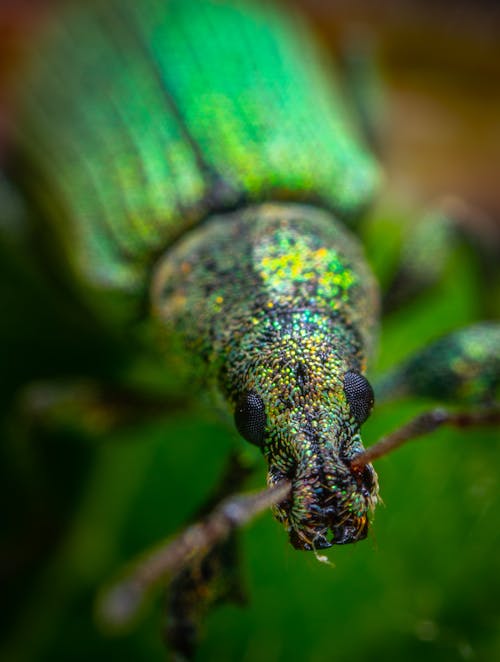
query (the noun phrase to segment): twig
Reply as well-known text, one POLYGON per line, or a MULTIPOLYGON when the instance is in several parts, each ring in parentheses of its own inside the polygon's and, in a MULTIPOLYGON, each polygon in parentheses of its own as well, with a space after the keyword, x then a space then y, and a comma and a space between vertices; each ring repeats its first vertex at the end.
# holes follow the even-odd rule
POLYGON ((192 525, 172 540, 164 542, 137 561, 120 579, 105 590, 98 602, 97 608, 99 620, 106 626, 114 629, 126 627, 138 614, 151 590, 160 583, 165 582, 197 558, 208 552, 213 546, 226 538, 233 530, 242 526, 266 509, 281 502, 287 498, 291 489, 290 481, 282 481, 276 485, 256 493, 234 495, 223 500, 207 517, 192 525))
POLYGON ((451 412, 439 408, 424 413, 416 417, 400 428, 382 438, 372 446, 355 457, 351 463, 351 467, 358 470, 367 464, 389 453, 409 441, 428 433, 445 424, 457 427, 469 427, 481 425, 494 425, 500 423, 500 412, 499 408, 494 408, 472 412, 451 412))

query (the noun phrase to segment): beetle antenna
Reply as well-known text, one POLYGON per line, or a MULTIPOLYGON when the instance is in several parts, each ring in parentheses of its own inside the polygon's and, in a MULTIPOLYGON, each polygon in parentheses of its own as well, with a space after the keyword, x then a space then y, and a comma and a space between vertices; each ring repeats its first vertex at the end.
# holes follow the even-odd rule
POLYGON ((444 425, 449 425, 461 428, 485 425, 500 425, 500 405, 495 406, 471 412, 451 412, 441 408, 437 408, 419 415, 398 429, 386 436, 358 455, 351 462, 351 468, 357 470, 374 461, 390 453, 410 440, 420 437, 444 425))

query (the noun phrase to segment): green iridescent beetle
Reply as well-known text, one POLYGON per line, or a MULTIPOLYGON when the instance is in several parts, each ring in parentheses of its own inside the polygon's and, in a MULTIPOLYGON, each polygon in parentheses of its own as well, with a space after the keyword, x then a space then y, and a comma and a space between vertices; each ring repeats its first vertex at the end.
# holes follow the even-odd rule
MULTIPOLYGON (((22 91, 15 133, 18 158, 29 178, 17 178, 20 189, 50 232, 51 250, 87 306, 113 328, 128 328, 142 316, 167 370, 178 374, 182 388, 208 391, 245 439, 261 448, 269 466, 268 484, 291 483, 291 494, 274 509, 296 548, 308 550, 355 542, 367 535, 370 514, 378 499, 378 480, 368 460, 362 462, 360 428, 370 413, 375 395, 364 374, 376 339, 380 309, 378 286, 351 229, 372 201, 380 182, 380 169, 364 143, 332 78, 331 65, 303 25, 267 4, 214 1, 148 0, 144 2, 100 2, 69 10, 52 26, 22 91)), ((402 391, 438 395, 443 399, 492 402, 499 379, 499 325, 484 323, 455 334, 421 353, 380 384, 380 398, 402 391)))
POLYGON ((193 378, 216 389, 244 436, 261 445, 269 463, 271 484, 286 476, 295 479, 292 504, 279 512, 298 548, 327 547, 326 533, 331 529, 337 542, 352 542, 366 535, 368 512, 376 502, 376 480, 369 468, 361 485, 348 466, 349 460, 362 449, 358 430, 369 409, 373 393, 363 377, 378 315, 377 287, 359 248, 339 219, 353 219, 369 204, 380 176, 373 158, 357 141, 314 42, 302 28, 273 9, 226 3, 151 2, 147 8, 131 3, 97 4, 94 13, 77 11, 56 27, 33 73, 21 122, 20 147, 34 172, 35 189, 26 192, 47 217, 77 280, 105 309, 120 300, 123 317, 134 317, 146 289, 151 289, 152 313, 162 335, 181 335, 193 378), (352 375, 353 405, 349 406, 346 376, 352 375), (202 58, 195 46, 205 44, 202 58), (77 49, 75 43, 93 44, 77 49))
POLYGON ((344 226, 366 209, 379 184, 379 167, 356 135, 320 51, 303 27, 272 8, 223 2, 151 2, 147 5, 96 3, 92 12, 76 9, 55 25, 25 88, 17 145, 35 175, 24 185, 29 198, 45 216, 82 291, 105 316, 114 307, 124 323, 136 316, 142 297, 150 289, 153 319, 164 336, 180 336, 187 353, 189 378, 211 386, 235 420, 243 437, 261 446, 269 464, 269 483, 288 477, 294 482, 291 502, 277 510, 297 547, 308 549, 355 541, 367 535, 367 515, 377 501, 377 480, 369 465, 361 478, 350 469, 350 462, 362 449, 359 431, 373 404, 373 392, 363 376, 373 343, 379 310, 377 286, 356 241, 344 226))

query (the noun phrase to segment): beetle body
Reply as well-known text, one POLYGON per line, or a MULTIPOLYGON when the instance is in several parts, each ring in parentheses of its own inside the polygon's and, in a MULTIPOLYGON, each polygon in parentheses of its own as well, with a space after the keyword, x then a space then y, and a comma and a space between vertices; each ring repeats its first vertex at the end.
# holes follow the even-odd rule
MULTIPOLYGON (((363 390, 366 381, 359 373, 364 371, 376 322, 377 288, 355 240, 329 213, 304 205, 270 203, 212 218, 166 253, 155 275, 154 302, 158 318, 171 334, 180 333, 192 356, 198 357, 197 371, 234 413, 238 430, 249 441, 261 446, 269 464, 269 480, 272 485, 285 477, 293 479, 292 501, 276 511, 290 532, 292 542, 299 548, 331 546, 326 536, 331 528, 334 543, 352 542, 366 535, 367 513, 376 503, 377 486, 370 467, 362 477, 351 473, 348 462, 362 448, 358 430, 368 412, 358 411, 349 386, 358 378, 363 390)), ((373 394, 363 392, 360 405, 369 400, 373 394)))
POLYGON ((81 292, 103 316, 114 317, 113 304, 120 302, 118 325, 137 317, 141 302, 151 289, 153 316, 177 353, 182 346, 197 381, 209 386, 234 416, 241 434, 261 446, 269 464, 269 482, 291 477, 295 488, 289 502, 276 510, 296 547, 307 549, 354 541, 367 535, 367 515, 377 500, 377 482, 370 467, 360 477, 349 469, 349 459, 362 448, 358 430, 372 403, 372 391, 363 376, 377 321, 377 288, 355 239, 341 223, 355 218, 369 203, 380 177, 375 162, 356 137, 322 54, 302 26, 269 7, 205 1, 164 3, 150 0, 146 3, 95 3, 91 10, 72 9, 51 28, 21 94, 18 150, 32 175, 23 188, 48 224, 81 292))
POLYGON ((137 7, 135 3, 92 3, 90 10, 75 9, 50 28, 29 78, 24 80, 17 145, 38 177, 29 192, 50 220, 78 279, 100 291, 141 292, 147 287, 147 270, 157 254, 213 211, 262 200, 319 200, 345 218, 353 218, 369 203, 379 177, 374 161, 353 136, 346 111, 335 90, 332 73, 323 65, 316 45, 303 29, 271 9, 214 2, 150 2, 137 7))

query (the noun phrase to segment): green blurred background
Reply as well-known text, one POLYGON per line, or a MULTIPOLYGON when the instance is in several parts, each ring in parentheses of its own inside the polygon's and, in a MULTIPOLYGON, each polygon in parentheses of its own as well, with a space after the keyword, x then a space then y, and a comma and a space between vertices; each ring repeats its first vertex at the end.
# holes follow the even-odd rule
MULTIPOLYGON (((2 583, 1 660, 162 660, 162 597, 158 598, 137 628, 121 638, 105 634, 94 624, 93 607, 96 590, 136 553, 183 526, 217 482, 231 448, 245 445, 202 408, 133 423, 115 433, 104 416, 76 425, 68 417, 46 423, 28 420, 23 414, 22 387, 33 380, 85 375, 94 378, 133 373, 148 380, 149 361, 127 356, 126 342, 85 321, 84 313, 66 300, 9 239, 0 245, 1 482, 2 540, 0 567, 2 583)), ((249 600, 245 608, 227 605, 214 612, 206 622, 199 660, 366 660, 371 659, 500 660, 500 554, 497 430, 442 430, 378 462, 382 499, 368 541, 328 552, 334 568, 319 563, 312 555, 292 550, 281 527, 267 514, 243 531, 244 574, 249 600)), ((346 33, 368 27, 375 40, 387 85, 384 154, 388 169, 388 189, 375 213, 378 223, 367 223, 363 230, 369 258, 384 282, 396 258, 403 220, 427 207, 439 193, 458 193, 498 221, 500 150, 500 67, 498 14, 492 3, 395 3, 338 3, 302 2, 298 3, 335 53, 346 33)), ((482 283, 474 256, 464 247, 456 249, 442 284, 384 322, 374 375, 435 336, 482 317, 498 308, 497 290, 482 283)), ((13 73, 38 15, 34 2, 0 9, 2 79, 13 73)), ((378 408, 362 430, 368 445, 430 403, 407 402, 378 408)), ((252 485, 264 484, 264 461, 252 485)))

